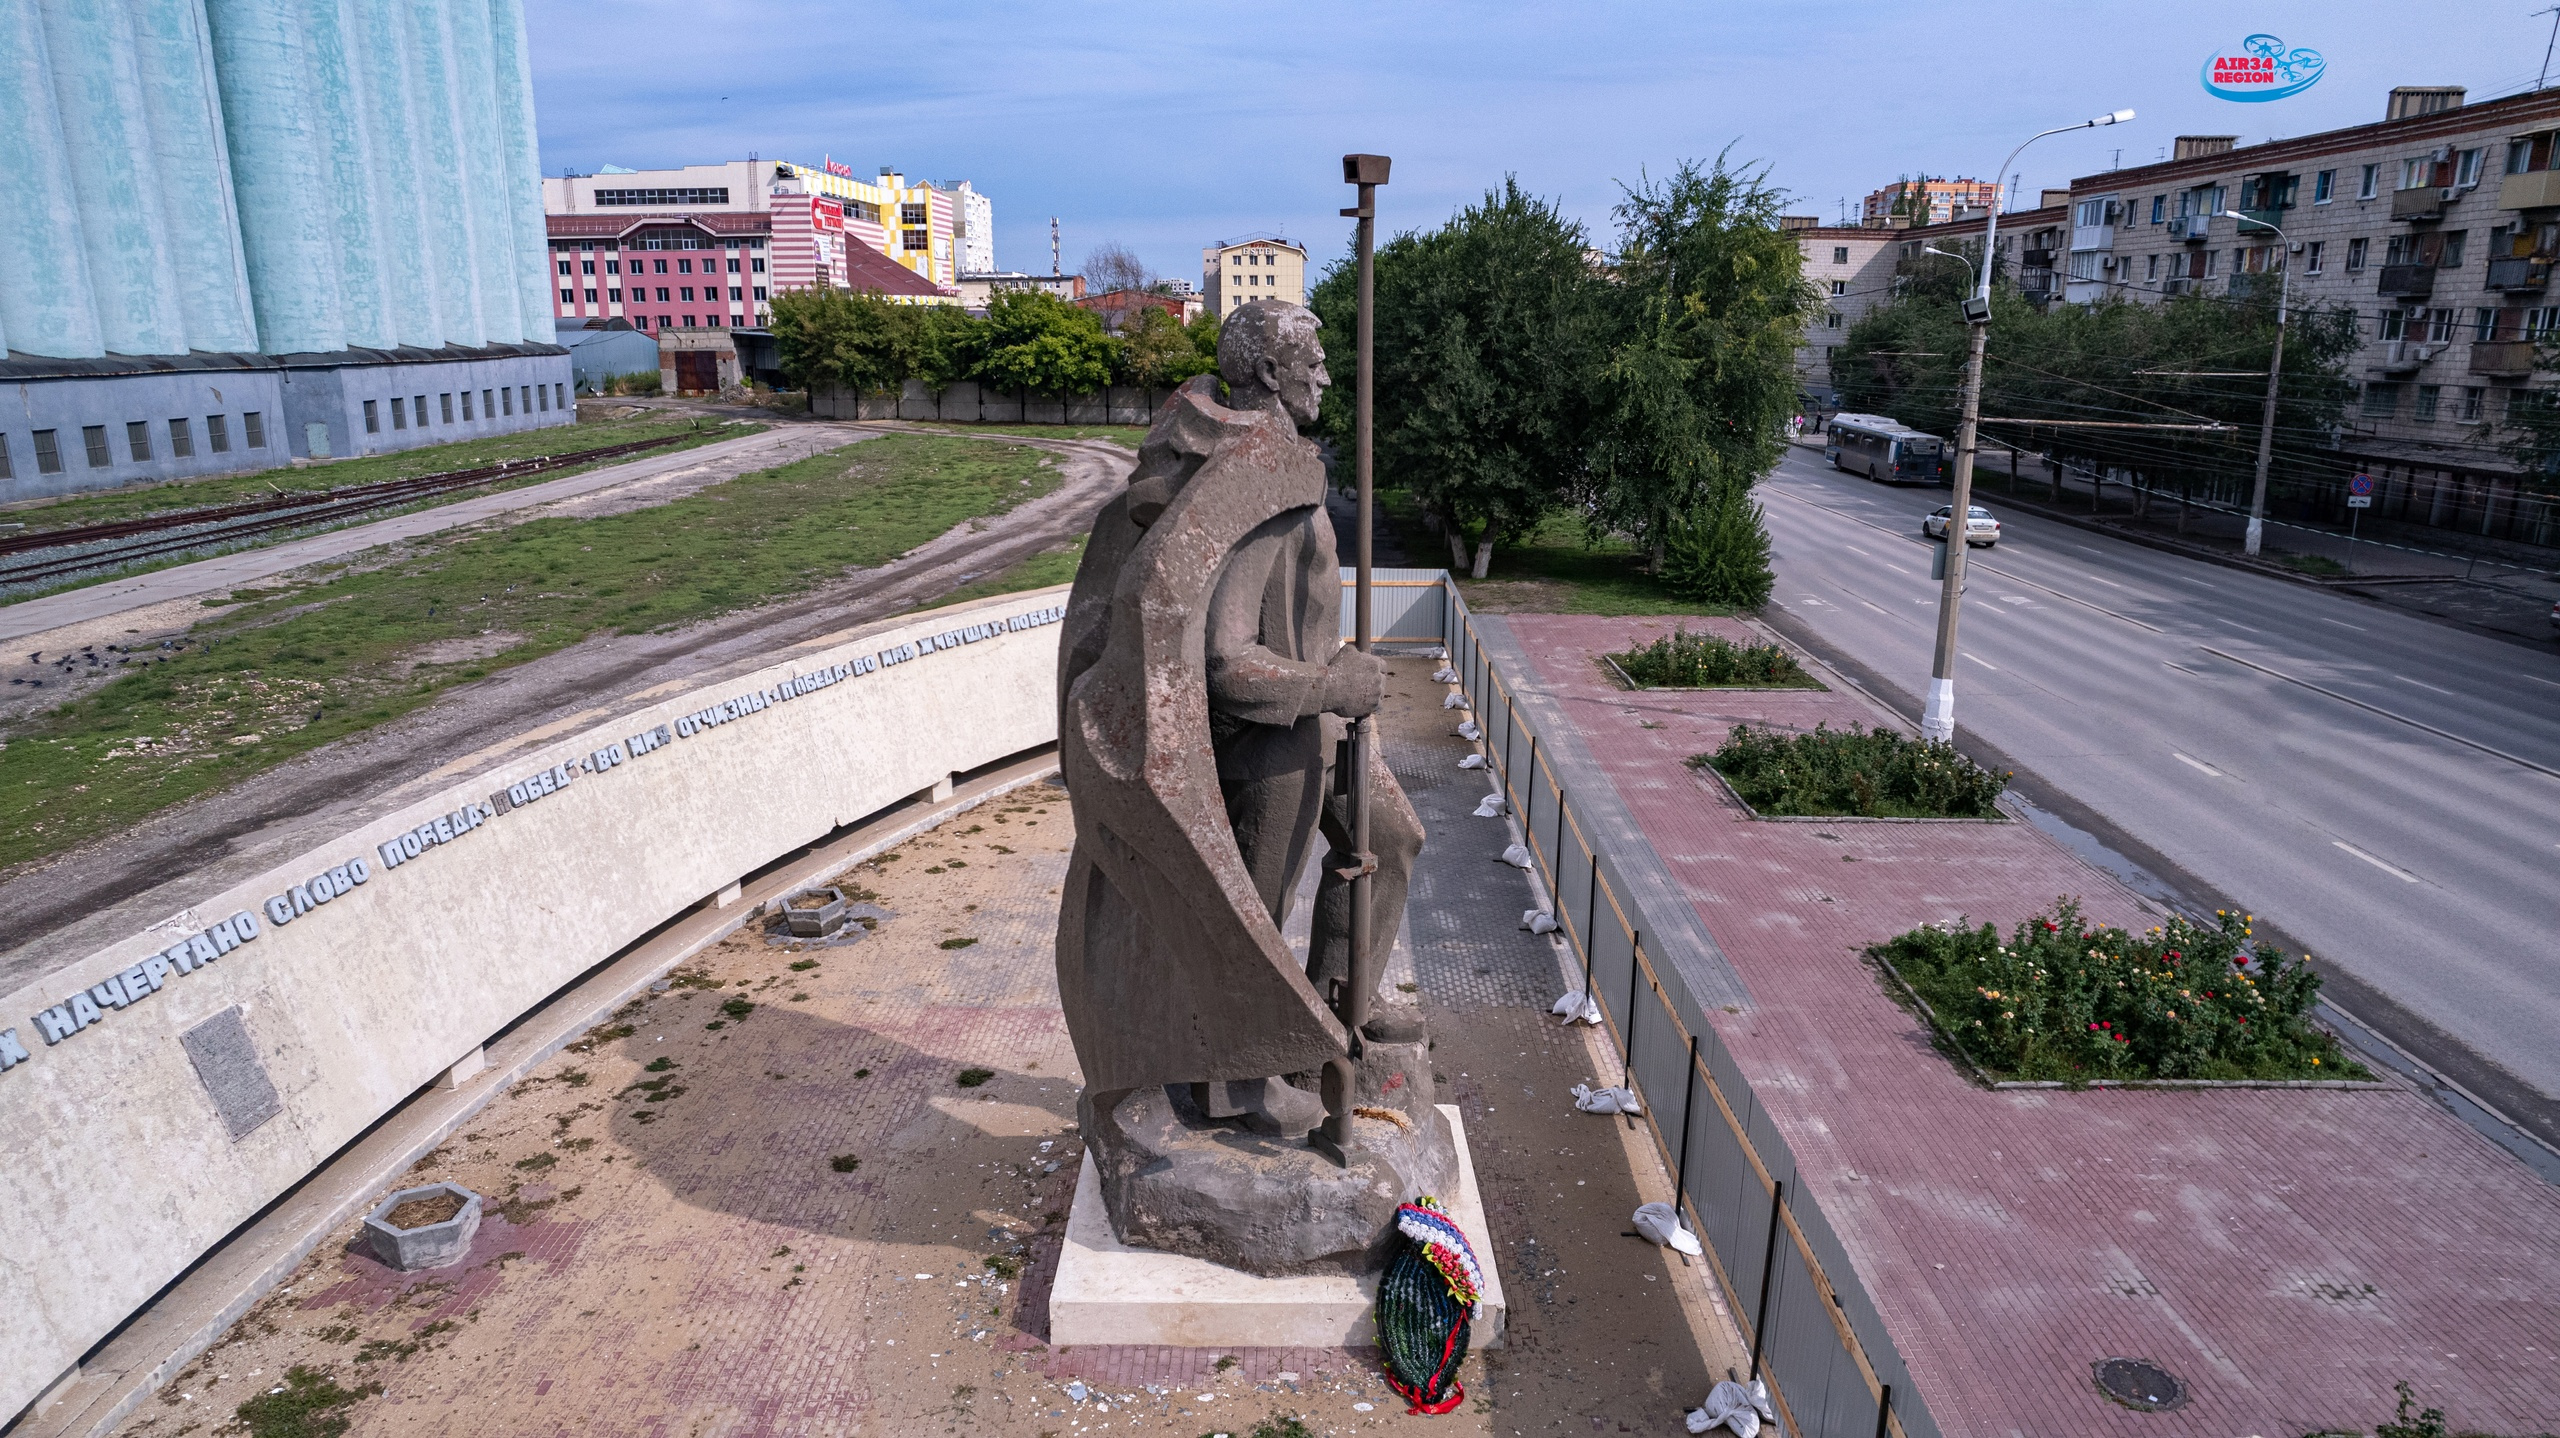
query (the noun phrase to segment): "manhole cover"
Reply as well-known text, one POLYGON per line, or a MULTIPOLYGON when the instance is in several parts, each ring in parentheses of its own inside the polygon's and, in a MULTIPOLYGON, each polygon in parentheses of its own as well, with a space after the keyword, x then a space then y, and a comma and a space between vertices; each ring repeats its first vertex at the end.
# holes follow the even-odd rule
POLYGON ((2093 1363, 2094 1380, 2103 1394, 2126 1407, 2141 1411, 2169 1411, 2182 1406, 2189 1396, 2187 1386, 2173 1374, 2151 1362, 2125 1358, 2106 1358, 2093 1363))

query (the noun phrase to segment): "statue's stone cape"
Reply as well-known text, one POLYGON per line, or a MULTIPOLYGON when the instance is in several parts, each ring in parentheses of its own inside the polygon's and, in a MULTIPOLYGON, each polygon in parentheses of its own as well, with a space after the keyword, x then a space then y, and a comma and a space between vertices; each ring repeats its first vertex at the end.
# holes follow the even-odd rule
POLYGON ((1323 504, 1324 466, 1284 414, 1230 410, 1213 402, 1210 384, 1196 380, 1175 394, 1149 433, 1129 488, 1098 516, 1070 598, 1061 655, 1061 771, 1072 798, 1079 839, 1062 896, 1057 952, 1062 1005, 1088 1092, 1310 1072, 1346 1050, 1346 1033, 1312 986, 1252 884, 1229 826, 1211 742, 1204 639, 1209 600, 1225 558, 1256 528, 1289 511, 1323 504))

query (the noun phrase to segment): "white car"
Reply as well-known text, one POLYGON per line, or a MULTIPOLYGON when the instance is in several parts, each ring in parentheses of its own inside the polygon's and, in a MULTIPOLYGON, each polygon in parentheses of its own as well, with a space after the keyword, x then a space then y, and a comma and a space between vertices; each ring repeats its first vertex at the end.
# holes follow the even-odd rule
MULTIPOLYGON (((2000 535, 2000 524, 1988 511, 1978 506, 1969 506, 1967 541, 1970 545, 1989 547, 1996 545, 2000 535)), ((1944 539, 1952 511, 1951 506, 1941 506, 1924 518, 1921 528, 1924 536, 1933 539, 1944 539)))

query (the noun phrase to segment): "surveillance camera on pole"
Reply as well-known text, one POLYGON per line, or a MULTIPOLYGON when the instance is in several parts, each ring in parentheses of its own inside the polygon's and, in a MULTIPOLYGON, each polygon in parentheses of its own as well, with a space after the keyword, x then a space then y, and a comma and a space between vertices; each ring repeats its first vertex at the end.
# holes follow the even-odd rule
MULTIPOLYGON (((1961 413, 1953 472, 1949 530, 1941 592, 1932 677, 1924 706, 1921 733, 1926 742, 1953 743, 1954 678, 1960 601, 1964 582, 1964 558, 1970 531, 1970 491, 1975 458, 1982 372, 1990 317, 1990 289, 1995 255, 1998 206, 1994 204, 1987 219, 1977 283, 1973 295, 1962 302, 1961 311, 1968 329, 1968 348, 1961 393, 1961 413)), ((2019 153, 2036 140, 2055 134, 2131 121, 2135 112, 2127 108, 2071 125, 2045 130, 2021 142, 1992 174, 2007 174, 2019 153)))

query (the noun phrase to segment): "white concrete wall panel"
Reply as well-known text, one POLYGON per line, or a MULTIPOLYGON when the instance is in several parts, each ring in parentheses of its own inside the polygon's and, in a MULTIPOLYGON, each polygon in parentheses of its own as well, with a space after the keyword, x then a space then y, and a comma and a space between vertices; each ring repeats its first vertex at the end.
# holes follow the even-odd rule
POLYGON ((208 352, 255 352, 258 347, 222 115, 202 0, 126 0, 134 32, 141 94, 155 156, 164 227, 162 236, 176 274, 176 297, 184 328, 184 349, 208 352))
POLYGON ((310 89, 326 189, 312 199, 334 219, 342 321, 348 346, 386 349, 397 344, 386 252, 396 228, 384 224, 377 189, 380 174, 371 140, 372 105, 357 55, 372 42, 354 23, 355 0, 303 0, 310 89))
POLYGON ((457 83, 449 19, 444 6, 410 3, 399 6, 410 65, 410 104, 415 126, 413 142, 420 185, 416 225, 425 242, 421 250, 429 266, 429 293, 438 310, 440 329, 447 344, 479 346, 490 341, 481 316, 479 270, 472 256, 475 225, 465 173, 464 112, 457 83))
POLYGON ((198 1256, 444 1069, 573 978, 750 871, 949 776, 1055 740, 1054 678, 1062 588, 920 614, 792 653, 759 671, 649 704, 464 779, 1 998, 0 1016, 32 1054, 0 1075, 0 1380, 0 1413, 15 1412, 198 1256), (162 964, 157 989, 48 1047, 29 1019, 244 911, 257 916, 258 937, 187 973, 162 964), (190 1029, 236 1005, 279 1107, 236 1139, 179 1039, 190 1029), (365 880, 279 925, 268 901, 362 860, 365 880), (567 778, 555 790, 452 833, 447 817, 543 773, 567 778), (392 868, 379 846, 442 821, 448 834, 392 868), (670 737, 649 748, 631 741, 662 727, 670 737))
POLYGON ((471 219, 471 259, 478 278, 477 291, 481 324, 489 343, 517 342, 527 338, 519 301, 520 279, 514 260, 513 226, 509 211, 506 148, 500 120, 490 15, 485 0, 448 0, 443 4, 452 48, 452 77, 459 120, 457 147, 471 219))
POLYGON ((446 343, 435 288, 442 268, 434 253, 442 238, 442 226, 432 221, 420 173, 418 120, 413 93, 413 62, 410 29, 396 0, 355 0, 353 30, 364 38, 353 59, 362 71, 369 147, 376 174, 376 201, 386 237, 383 267, 390 298, 390 322, 399 344, 433 349, 446 343))
POLYGON ((12 274, 0 287, 0 349, 51 357, 92 359, 104 353, 88 273, 86 249, 79 231, 77 199, 71 187, 69 157, 59 115, 42 14, 34 4, 0 4, 0 115, 11 117, 5 142, 0 142, 0 251, 11 255, 12 274))
POLYGON ((514 242, 508 265, 516 281, 522 341, 551 343, 557 340, 540 161, 526 23, 520 0, 489 0, 496 98, 506 149, 508 204, 514 242))
POLYGON ((49 0, 41 6, 53 84, 101 339, 107 352, 151 356, 183 352, 187 345, 153 147, 144 108, 134 34, 125 5, 97 0, 49 0))
POLYGON ((311 61, 298 0, 207 0, 206 5, 242 231, 243 247, 262 347, 268 353, 335 352, 348 344, 339 290, 336 215, 327 190, 330 178, 310 83, 311 61))

